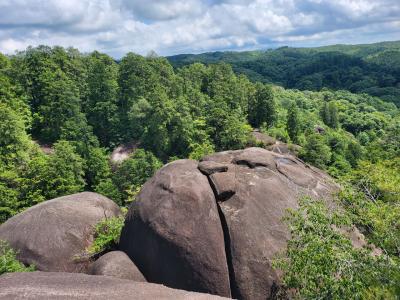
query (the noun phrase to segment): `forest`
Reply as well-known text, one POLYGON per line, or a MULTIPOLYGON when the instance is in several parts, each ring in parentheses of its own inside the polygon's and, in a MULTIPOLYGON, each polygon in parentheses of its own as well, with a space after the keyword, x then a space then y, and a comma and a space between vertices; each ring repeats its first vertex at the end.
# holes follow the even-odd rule
POLYGON ((277 263, 287 274, 284 282, 288 288, 298 288, 304 298, 311 299, 322 291, 315 286, 321 284, 328 290, 326 299, 337 299, 358 293, 361 299, 395 299, 399 295, 400 267, 400 76, 400 50, 398 42, 360 47, 332 47, 312 49, 281 48, 264 52, 222 53, 164 58, 151 55, 144 57, 130 52, 118 61, 100 52, 82 53, 72 48, 38 46, 8 56, 0 54, 0 224, 29 207, 49 199, 82 191, 95 191, 110 198, 122 207, 128 206, 148 178, 164 164, 182 158, 197 159, 218 151, 240 149, 251 146, 260 146, 251 133, 256 129, 287 144, 300 145, 299 158, 328 172, 342 187, 338 200, 345 209, 340 222, 357 225, 369 241, 384 251, 384 258, 374 259, 362 252, 355 253, 330 227, 339 221, 327 217, 324 208, 308 202, 304 206, 314 218, 309 222, 304 221, 301 213, 291 215, 292 234, 298 237, 297 243, 290 244, 288 252, 293 264, 277 263), (118 164, 110 163, 110 154, 118 145, 132 143, 138 146, 128 159, 118 164), (350 273, 344 272, 339 280, 330 270, 337 267, 338 257, 352 264, 350 273), (308 271, 307 276, 299 278, 296 268, 313 258, 316 268, 308 271), (317 248, 324 252, 327 261, 318 261, 318 256, 311 256, 317 248), (330 241, 324 248, 317 242, 325 236, 330 241), (349 277, 357 283, 352 287, 349 277))
POLYGON ((205 64, 223 62, 231 64, 235 72, 246 75, 253 81, 258 81, 266 83, 273 83, 291 89, 310 90, 319 91, 324 88, 328 88, 336 90, 344 89, 356 93, 365 93, 380 97, 386 101, 395 103, 400 107, 400 80, 400 42, 383 42, 374 44, 358 45, 337 45, 312 48, 296 48, 284 47, 262 51, 234 52, 217 52, 194 55, 180 55, 168 57, 172 64, 179 67, 195 62, 200 62, 205 64))

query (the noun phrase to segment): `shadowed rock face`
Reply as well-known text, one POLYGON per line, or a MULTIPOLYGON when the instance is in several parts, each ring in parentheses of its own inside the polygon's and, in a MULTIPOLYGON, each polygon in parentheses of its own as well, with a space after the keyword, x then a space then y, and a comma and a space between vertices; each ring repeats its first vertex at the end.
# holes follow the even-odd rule
POLYGON ((224 238, 215 198, 207 178, 198 169, 198 162, 191 160, 180 160, 166 165, 153 176, 143 187, 135 202, 130 207, 120 239, 120 249, 129 255, 149 282, 161 283, 174 288, 203 292, 230 297, 229 277, 224 242, 224 238))
POLYGON ((141 282, 137 282, 105 276, 96 276, 83 274, 71 273, 31 272, 33 273, 11 273, 0 276, 0 299, 28 299, 32 300, 55 299, 106 300, 114 299, 123 300, 130 300, 134 299, 143 300, 181 300, 185 299, 204 300, 224 299, 216 296, 190 292, 182 290, 175 290, 161 285, 141 282))
POLYGON ((120 214, 120 209, 113 201, 96 193, 85 192, 54 199, 38 204, 11 218, 0 226, 0 239, 9 242, 11 247, 19 251, 18 259, 26 264, 34 264, 36 269, 44 271, 85 272, 88 264, 87 260, 81 262, 78 258, 93 241, 93 228, 98 222, 106 217, 112 217, 120 214))
POLYGON ((101 275, 114 277, 122 279, 126 279, 131 280, 138 282, 146 282, 146 280, 142 274, 127 255, 121 251, 113 251, 109 252, 102 256, 91 265, 89 269, 89 274, 94 275, 101 275))
POLYGON ((162 283, 174 287, 217 294, 242 299, 270 299, 279 280, 279 274, 270 266, 276 254, 285 249, 289 234, 286 225, 281 222, 287 208, 297 208, 300 196, 306 195, 329 199, 337 188, 323 172, 304 164, 301 160, 289 155, 283 155, 259 148, 249 148, 244 150, 221 152, 204 158, 200 163, 190 160, 180 160, 167 165, 145 184, 136 202, 130 208, 121 237, 121 249, 129 255, 150 282, 162 283))

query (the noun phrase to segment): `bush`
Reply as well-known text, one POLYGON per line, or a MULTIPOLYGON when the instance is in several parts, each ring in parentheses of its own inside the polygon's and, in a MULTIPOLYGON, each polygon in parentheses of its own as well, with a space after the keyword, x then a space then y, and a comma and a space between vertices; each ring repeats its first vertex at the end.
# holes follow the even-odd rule
POLYGON ((91 246, 87 250, 88 254, 92 256, 98 254, 115 249, 116 249, 118 244, 122 228, 124 224, 125 217, 123 216, 108 218, 103 220, 96 224, 95 229, 95 238, 91 246))
POLYGON ((274 127, 269 129, 268 129, 266 133, 280 141, 286 143, 289 141, 289 136, 285 128, 279 127, 274 127))
POLYGON ((19 261, 16 259, 17 252, 10 247, 7 242, 0 240, 0 275, 5 274, 3 273, 20 272, 30 272, 35 270, 33 269, 35 269, 33 265, 27 267, 19 261))
POLYGON ((321 200, 319 201, 306 198, 300 201, 300 207, 298 211, 290 210, 286 219, 290 229, 291 237, 285 255, 275 261, 274 265, 284 272, 282 295, 289 293, 300 299, 359 299, 372 298, 379 295, 388 295, 394 299, 398 289, 396 280, 400 275, 398 263, 383 255, 375 257, 371 255, 370 250, 363 248, 357 249, 353 247, 351 242, 338 228, 351 225, 349 217, 343 216, 344 212, 330 212, 321 200))

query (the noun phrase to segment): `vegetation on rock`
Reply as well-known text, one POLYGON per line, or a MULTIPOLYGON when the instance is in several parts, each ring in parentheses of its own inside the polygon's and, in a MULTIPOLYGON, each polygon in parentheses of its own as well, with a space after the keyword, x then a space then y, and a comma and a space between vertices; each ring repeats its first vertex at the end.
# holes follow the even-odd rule
POLYGON ((18 261, 16 257, 17 253, 9 246, 7 242, 0 240, 0 275, 5 274, 3 273, 20 272, 30 272, 35 270, 35 267, 32 265, 27 267, 19 261, 18 261))

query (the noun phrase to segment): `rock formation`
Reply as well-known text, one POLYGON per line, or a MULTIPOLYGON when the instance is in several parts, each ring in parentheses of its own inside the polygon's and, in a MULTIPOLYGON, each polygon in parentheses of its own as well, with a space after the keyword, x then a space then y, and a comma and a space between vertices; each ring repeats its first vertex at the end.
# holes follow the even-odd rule
POLYGON ((89 192, 85 192, 77 194, 61 197, 38 204, 11 218, 0 226, 0 239, 8 242, 10 246, 19 252, 18 259, 25 264, 34 264, 37 270, 46 271, 75 272, 85 272, 88 265, 86 260, 80 261, 80 257, 91 244, 93 240, 94 226, 102 219, 116 216, 120 214, 120 208, 111 200, 98 194, 89 192))
POLYGON ((32 300, 53 299, 70 299, 93 300, 108 300, 112 299, 125 300, 130 300, 134 299, 141 300, 181 300, 185 299, 196 300, 217 300, 222 298, 215 296, 190 292, 182 290, 175 290, 161 285, 141 282, 136 282, 105 276, 97 276, 73 273, 31 272, 33 273, 11 273, 0 276, 0 299, 28 299, 32 300))
POLYGON ((161 283, 174 288, 203 292, 230 297, 229 276, 226 260, 223 231, 221 225, 216 201, 208 180, 197 168, 199 162, 191 160, 180 160, 166 165, 153 176, 143 187, 140 194, 130 208, 120 239, 120 249, 126 252, 135 263, 149 282, 161 283))
POLYGON ((114 277, 122 279, 126 279, 131 280, 138 282, 146 282, 146 280, 142 274, 128 256, 124 252, 120 251, 111 251, 102 256, 93 263, 89 268, 89 274, 94 275, 101 275, 114 277))
POLYGON ((204 158, 200 163, 190 160, 181 160, 170 163, 157 172, 154 177, 145 184, 136 201, 130 208, 121 237, 120 249, 127 253, 150 282, 163 283, 170 287, 210 293, 242 299, 262 299, 271 298, 279 281, 279 274, 270 266, 276 254, 284 251, 289 235, 287 226, 281 221, 287 208, 297 208, 299 197, 306 196, 329 199, 337 187, 323 172, 309 166, 293 156, 279 154, 260 148, 249 148, 244 150, 220 152, 204 158))

